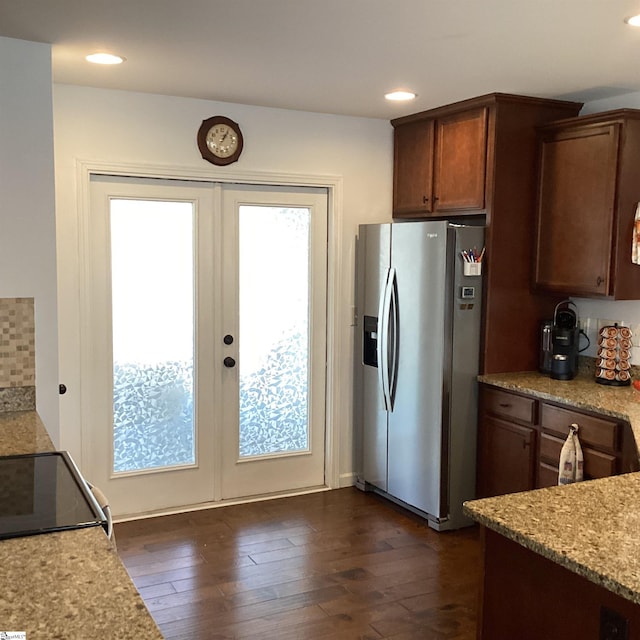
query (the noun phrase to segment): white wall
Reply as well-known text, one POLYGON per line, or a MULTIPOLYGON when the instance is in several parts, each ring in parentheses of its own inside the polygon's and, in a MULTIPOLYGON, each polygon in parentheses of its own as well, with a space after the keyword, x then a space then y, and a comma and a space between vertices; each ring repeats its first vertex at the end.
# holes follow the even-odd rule
MULTIPOLYGON (((640 366, 640 301, 611 301, 591 299, 572 298, 578 308, 578 314, 591 341, 591 347, 582 354, 595 357, 598 325, 619 322, 631 327, 635 334, 634 344, 638 345, 632 351, 632 362, 640 366)), ((582 115, 622 108, 629 108, 640 109, 640 93, 636 92, 622 95, 611 98, 586 103, 581 112, 582 115)))
POLYGON ((79 281, 76 164, 77 160, 171 166, 186 170, 202 171, 209 168, 213 177, 223 171, 284 173, 341 177, 343 202, 338 202, 340 221, 337 265, 341 273, 334 302, 339 355, 333 389, 340 429, 340 452, 339 469, 343 485, 351 482, 353 448, 351 387, 352 383, 352 327, 354 240, 359 222, 390 221, 392 184, 392 129, 389 121, 318 114, 163 96, 54 85, 54 114, 59 266, 60 356, 61 379, 70 389, 61 401, 62 443, 79 461, 81 449, 79 392, 81 383, 80 370, 78 307, 79 281), (202 160, 196 145, 196 133, 201 121, 213 115, 225 115, 240 123, 245 139, 243 154, 239 162, 225 169, 216 168, 202 160))
POLYGON ((36 386, 37 408, 53 440, 57 444, 59 435, 56 276, 52 95, 50 46, 41 44, 0 37, 0 297, 33 297, 35 302, 36 349, 36 386))

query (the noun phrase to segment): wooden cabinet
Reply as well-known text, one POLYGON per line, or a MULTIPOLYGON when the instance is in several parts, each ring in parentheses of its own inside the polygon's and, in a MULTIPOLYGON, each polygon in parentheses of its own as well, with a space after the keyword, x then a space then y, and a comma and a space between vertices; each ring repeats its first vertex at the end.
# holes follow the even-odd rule
POLYGON ((533 426, 536 420, 536 403, 533 399, 488 387, 482 387, 480 399, 478 457, 478 496, 485 497, 527 490, 534 488, 536 463, 536 431, 533 426))
POLYGON ((394 135, 394 202, 393 209, 395 217, 414 217, 416 213, 441 216, 443 212, 475 210, 483 209, 484 203, 487 142, 487 108, 479 108, 436 119, 414 121, 396 127, 394 135))
POLYGON ((557 485, 558 475, 558 465, 560 453, 571 424, 577 424, 579 428, 578 435, 583 453, 585 479, 592 479, 606 477, 619 473, 618 453, 621 427, 619 422, 566 409, 545 403, 541 403, 540 414, 540 430, 539 469, 536 486, 541 487, 557 485))
POLYGON ((535 429, 487 416, 483 424, 484 433, 483 442, 484 452, 483 459, 488 462, 483 465, 481 496, 490 496, 529 490, 533 485, 535 469, 535 429))
POLYGON ((634 215, 640 198, 640 181, 638 171, 640 164, 640 110, 620 110, 562 120, 539 128, 540 154, 534 282, 536 288, 568 295, 622 299, 640 299, 640 266, 631 263, 631 251, 634 215))
POLYGON ((476 210, 484 209, 485 197, 487 143, 487 109, 483 107, 466 111, 436 120, 433 209, 436 213, 476 210))
POLYGON ((639 470, 638 457, 634 439, 628 424, 615 419, 560 406, 525 395, 480 384, 480 395, 478 431, 477 490, 479 498, 557 485, 560 452, 572 423, 580 425, 578 434, 583 452, 585 479, 594 479, 639 470))
POLYGON ((483 332, 480 367, 483 373, 536 370, 540 322, 553 314, 554 306, 566 296, 531 291, 534 246, 537 181, 536 173, 537 151, 536 127, 547 122, 577 115, 582 104, 494 93, 393 120, 394 134, 394 217, 405 220, 435 217, 468 220, 486 224, 485 255, 483 262, 483 332))
POLYGON ((434 132, 434 121, 416 121, 396 128, 394 132, 394 175, 393 198, 393 212, 395 217, 401 217, 408 214, 413 216, 416 212, 423 213, 429 213, 432 209, 433 176, 434 132))
POLYGON ((595 640, 599 638, 637 638, 640 625, 640 606, 564 567, 487 528, 481 527, 483 554, 482 585, 480 591, 480 611, 478 616, 477 639, 482 640, 595 640), (603 607, 614 613, 620 618, 628 620, 628 634, 619 629, 605 633, 601 622, 603 607))

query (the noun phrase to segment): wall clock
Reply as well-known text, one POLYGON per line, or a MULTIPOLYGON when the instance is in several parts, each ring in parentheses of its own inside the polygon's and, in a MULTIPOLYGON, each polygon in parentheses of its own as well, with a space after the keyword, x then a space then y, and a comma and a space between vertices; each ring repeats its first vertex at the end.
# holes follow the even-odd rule
POLYGON ((204 159, 216 165, 228 165, 238 160, 243 148, 243 137, 239 125, 229 118, 222 116, 214 116, 203 121, 198 131, 197 138, 198 147, 204 159))

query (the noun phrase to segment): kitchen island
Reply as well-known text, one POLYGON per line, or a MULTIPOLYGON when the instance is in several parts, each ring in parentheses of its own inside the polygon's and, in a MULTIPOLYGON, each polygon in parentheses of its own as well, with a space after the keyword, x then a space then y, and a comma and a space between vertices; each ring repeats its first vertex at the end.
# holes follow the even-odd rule
MULTIPOLYGON (((14 538, 0 541, 0 562, 2 581, 0 593, 0 631, 26 631, 27 640, 55 638, 74 640, 102 637, 143 640, 161 639, 162 635, 147 610, 111 543, 100 526, 14 538)), ((0 455, 36 453, 54 450, 50 439, 35 410, 0 413, 0 455)))
MULTIPOLYGON (((630 473, 559 487, 552 487, 471 501, 465 504, 465 513, 482 525, 484 560, 481 613, 478 628, 478 638, 491 640, 577 638, 640 638, 640 473, 630 473), (603 625, 619 635, 599 635, 603 625)), ((546 400, 619 418, 630 423, 637 444, 640 440, 640 393, 629 387, 611 387, 594 384, 593 377, 583 373, 573 381, 561 382, 531 372, 511 374, 494 374, 479 377, 483 383, 531 395, 546 400)))

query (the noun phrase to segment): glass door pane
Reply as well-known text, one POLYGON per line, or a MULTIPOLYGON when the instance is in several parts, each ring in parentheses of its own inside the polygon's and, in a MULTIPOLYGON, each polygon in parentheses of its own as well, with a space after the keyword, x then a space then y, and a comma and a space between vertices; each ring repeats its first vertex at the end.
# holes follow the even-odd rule
POLYGON ((258 206, 240 205, 239 210, 239 316, 240 320, 239 419, 239 458, 246 458, 309 451, 309 334, 310 212, 309 208, 285 208, 277 206, 258 206))
POLYGON ((110 199, 113 358, 113 472, 129 472, 195 464, 194 377, 194 208, 191 202, 126 199, 110 199))

